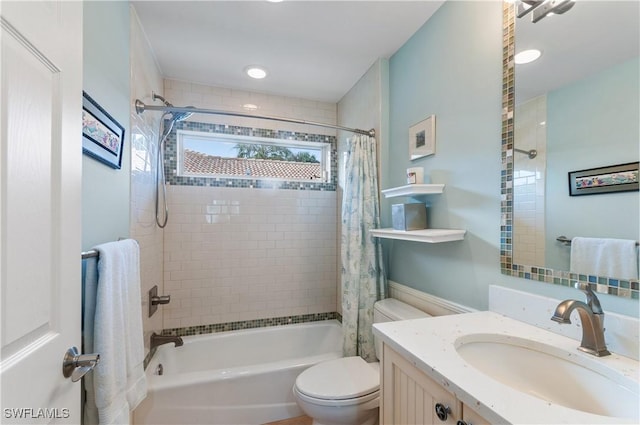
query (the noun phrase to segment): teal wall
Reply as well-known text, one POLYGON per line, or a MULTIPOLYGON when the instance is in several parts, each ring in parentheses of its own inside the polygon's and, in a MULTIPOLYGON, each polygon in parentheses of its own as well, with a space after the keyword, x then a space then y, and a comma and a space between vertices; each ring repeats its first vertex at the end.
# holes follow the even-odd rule
POLYGON ((130 139, 129 116, 130 112, 129 43, 129 2, 92 2, 84 3, 83 89, 119 123, 125 128, 125 143, 121 170, 113 169, 83 154, 82 225, 82 246, 85 251, 100 243, 116 240, 129 235, 130 187, 130 139))
MULTIPOLYGON (((429 182, 446 184, 444 194, 425 197, 428 206, 428 223, 431 228, 458 228, 468 230, 464 241, 436 244, 386 240, 384 244, 388 258, 388 271, 390 279, 428 293, 478 309, 486 309, 488 305, 488 286, 494 284, 560 299, 582 296, 574 289, 501 275, 499 261, 500 221, 502 41, 502 2, 449 1, 445 3, 419 31, 390 59, 390 94, 389 98, 390 132, 389 160, 383 166, 383 180, 390 187, 404 184, 405 169, 411 166, 423 166, 429 182), (408 144, 408 128, 431 114, 436 114, 436 155, 416 160, 409 161, 408 144)), ((604 295, 600 299, 605 309, 637 316, 638 302, 604 295)), ((390 201, 383 202, 383 226, 390 227, 390 201)), ((392 203, 404 201, 396 197, 392 203)))
POLYGON ((547 202, 546 225, 546 263, 549 268, 568 270, 570 250, 554 241, 558 235, 594 237, 606 237, 639 240, 639 192, 614 193, 588 196, 569 197, 567 172, 639 161, 638 136, 640 132, 640 78, 640 60, 635 58, 587 78, 549 93, 547 97, 547 166, 546 198, 547 202))
MULTIPOLYGON (((501 103, 501 56, 502 52, 501 7, 500 2, 445 2, 431 18, 390 60, 390 157, 387 182, 392 186, 404 185, 406 167, 424 166, 426 182, 445 184, 444 194, 428 196, 428 227, 467 229, 464 242, 438 244, 391 242, 389 249, 389 273, 392 280, 462 304, 481 309, 487 308, 488 285, 499 273, 501 103), (408 128, 431 114, 436 115, 436 155, 410 162, 408 148, 408 128)), ((383 224, 390 225, 390 208, 384 208, 383 224)), ((394 198, 393 203, 404 201, 394 198)))

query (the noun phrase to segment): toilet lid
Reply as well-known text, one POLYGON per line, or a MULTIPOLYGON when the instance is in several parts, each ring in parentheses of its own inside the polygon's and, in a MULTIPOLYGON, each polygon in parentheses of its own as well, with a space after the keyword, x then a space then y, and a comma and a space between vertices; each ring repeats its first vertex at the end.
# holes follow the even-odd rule
POLYGON ((341 358, 320 363, 302 372, 296 380, 296 388, 302 393, 313 398, 340 400, 360 397, 379 390, 380 379, 379 372, 379 363, 368 363, 359 356, 341 358))

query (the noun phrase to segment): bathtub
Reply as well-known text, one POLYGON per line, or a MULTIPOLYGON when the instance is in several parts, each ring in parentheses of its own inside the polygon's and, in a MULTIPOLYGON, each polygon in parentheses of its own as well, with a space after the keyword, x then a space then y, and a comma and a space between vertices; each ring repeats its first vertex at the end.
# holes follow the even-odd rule
POLYGON ((134 425, 177 424, 211 424, 238 425, 259 424, 304 414, 296 404, 292 391, 296 377, 305 369, 319 362, 342 357, 342 334, 340 322, 333 320, 325 321, 225 332, 195 336, 183 337, 184 345, 176 348, 171 344, 160 346, 147 367, 148 396, 134 412, 134 425), (163 375, 158 374, 159 365, 162 365, 163 375))

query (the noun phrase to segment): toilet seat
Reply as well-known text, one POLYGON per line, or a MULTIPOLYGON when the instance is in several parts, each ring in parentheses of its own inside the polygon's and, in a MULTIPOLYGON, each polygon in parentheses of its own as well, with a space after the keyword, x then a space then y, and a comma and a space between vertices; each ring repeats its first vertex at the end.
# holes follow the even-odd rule
POLYGON ((357 402, 365 402, 361 398, 371 399, 376 398, 379 394, 380 379, 378 362, 368 363, 358 356, 341 358, 320 363, 302 372, 296 380, 295 389, 301 396, 317 404, 326 401, 333 405, 342 401, 352 403, 358 398, 357 402))
POLYGON ((379 399, 380 393, 379 389, 371 393, 361 397, 349 399, 336 400, 334 399, 321 399, 308 396, 298 390, 298 389, 295 385, 293 390, 298 400, 305 402, 311 405, 328 407, 333 408, 341 408, 350 407, 358 405, 365 405, 369 408, 374 408, 379 406, 379 399))

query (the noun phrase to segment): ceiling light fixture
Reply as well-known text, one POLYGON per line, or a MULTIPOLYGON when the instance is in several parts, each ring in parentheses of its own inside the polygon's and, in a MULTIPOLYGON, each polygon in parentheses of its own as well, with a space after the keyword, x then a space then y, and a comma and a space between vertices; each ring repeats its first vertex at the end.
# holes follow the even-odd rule
POLYGON ((529 49, 518 53, 514 56, 514 60, 517 65, 526 64, 534 61, 538 59, 541 55, 541 51, 536 49, 529 49))
POLYGON ((532 22, 535 23, 549 15, 556 14, 563 14, 572 8, 575 4, 575 0, 517 0, 517 17, 520 18, 526 15, 530 12, 532 12, 532 22))
POLYGON ((260 108, 257 105, 248 103, 242 105, 243 109, 251 111, 255 111, 256 110, 260 108))
POLYGON ((253 65, 252 65, 245 68, 245 73, 250 77, 256 79, 262 79, 266 77, 267 75, 267 71, 263 68, 259 66, 253 65))

